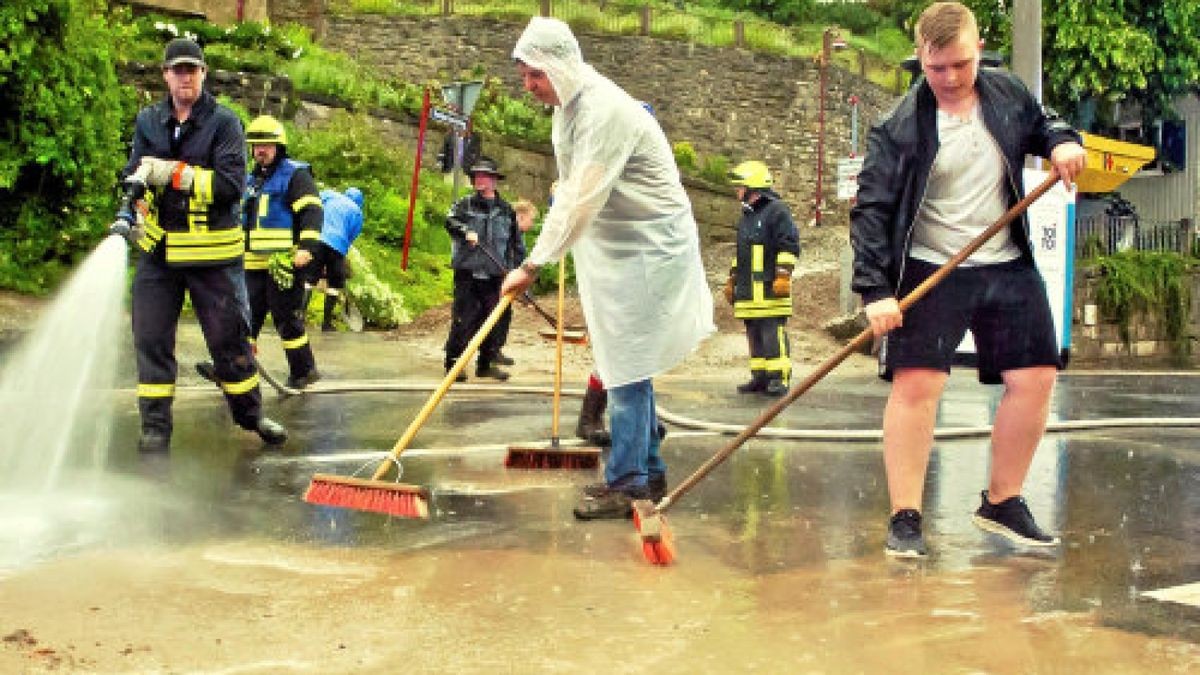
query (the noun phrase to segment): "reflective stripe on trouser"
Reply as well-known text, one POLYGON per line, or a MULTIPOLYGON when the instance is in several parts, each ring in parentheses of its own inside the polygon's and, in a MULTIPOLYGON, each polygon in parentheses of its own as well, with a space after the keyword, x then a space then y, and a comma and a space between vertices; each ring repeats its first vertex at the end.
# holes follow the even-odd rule
POLYGON ((295 276, 292 287, 281 290, 271 278, 269 271, 247 270, 245 276, 249 297, 251 317, 251 333, 254 338, 258 338, 269 311, 283 345, 289 368, 289 374, 294 378, 303 378, 315 370, 315 361, 305 329, 304 287, 299 275, 295 276))
POLYGON ((772 317, 766 318, 744 320, 750 351, 750 365, 752 374, 761 374, 768 379, 778 379, 786 386, 790 386, 791 365, 788 338, 786 332, 786 317, 772 317))
MULTIPOLYGON (((451 328, 445 346, 445 368, 450 368, 482 326, 498 301, 502 277, 474 278, 470 271, 454 270, 454 280, 451 328)), ((477 368, 482 369, 488 368, 500 349, 500 331, 495 327, 482 343, 477 358, 477 368)))
POLYGON ((609 486, 618 488, 635 487, 645 487, 649 474, 664 474, 666 466, 659 453, 660 440, 657 431, 657 420, 652 380, 647 379, 609 389, 609 413, 611 436, 611 453, 605 467, 605 480, 609 486))
POLYGON ((161 249, 153 255, 143 254, 139 258, 132 286, 133 331, 138 375, 138 402, 143 430, 152 430, 170 434, 173 426, 172 407, 177 368, 175 353, 176 332, 185 293, 189 295, 218 377, 223 383, 226 399, 235 422, 243 428, 254 429, 261 414, 261 397, 249 341, 249 322, 240 260, 215 266, 167 267, 161 249))

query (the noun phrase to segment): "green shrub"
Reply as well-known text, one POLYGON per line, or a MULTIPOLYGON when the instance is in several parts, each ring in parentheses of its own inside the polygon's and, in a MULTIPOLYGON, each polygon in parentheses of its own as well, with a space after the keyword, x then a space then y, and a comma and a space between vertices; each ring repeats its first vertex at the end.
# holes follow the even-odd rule
POLYGON ((1128 344, 1131 339, 1129 329, 1132 318, 1139 313, 1159 318, 1161 326, 1178 354, 1186 354, 1190 347, 1185 329, 1190 301, 1190 289, 1188 273, 1193 263, 1177 253, 1159 252, 1125 251, 1096 259, 1096 264, 1100 274, 1097 290, 1097 302, 1104 315, 1117 323, 1122 339, 1128 344))
POLYGON ((704 164, 699 173, 701 177, 711 182, 718 183, 724 183, 728 180, 729 162, 728 158, 721 155, 711 155, 705 157, 704 164))
POLYGON ((690 173, 696 170, 698 159, 696 151, 690 142, 686 141, 680 141, 673 144, 673 150, 676 162, 681 171, 690 173))

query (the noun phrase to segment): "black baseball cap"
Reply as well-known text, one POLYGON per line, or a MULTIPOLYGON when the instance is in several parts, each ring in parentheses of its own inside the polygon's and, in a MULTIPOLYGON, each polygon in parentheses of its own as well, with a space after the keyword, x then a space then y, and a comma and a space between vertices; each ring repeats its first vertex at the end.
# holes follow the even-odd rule
POLYGON ((205 66, 203 51, 197 43, 187 38, 175 38, 169 42, 165 49, 163 64, 163 68, 170 68, 179 64, 192 64, 201 67, 205 66))

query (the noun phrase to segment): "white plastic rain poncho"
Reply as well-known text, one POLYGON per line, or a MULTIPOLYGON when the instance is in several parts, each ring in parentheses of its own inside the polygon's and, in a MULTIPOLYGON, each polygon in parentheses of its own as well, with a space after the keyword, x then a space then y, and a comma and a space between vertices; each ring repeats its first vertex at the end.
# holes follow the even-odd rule
POLYGON ((654 117, 618 86, 583 62, 579 47, 568 26, 559 20, 534 17, 514 47, 513 57, 547 74, 561 103, 554 110, 552 138, 559 175, 558 187, 529 260, 538 265, 555 262, 570 249, 576 262, 576 276, 597 369, 607 388, 647 379, 676 366, 707 336, 714 332, 712 297, 703 270, 696 224, 668 142, 654 117))

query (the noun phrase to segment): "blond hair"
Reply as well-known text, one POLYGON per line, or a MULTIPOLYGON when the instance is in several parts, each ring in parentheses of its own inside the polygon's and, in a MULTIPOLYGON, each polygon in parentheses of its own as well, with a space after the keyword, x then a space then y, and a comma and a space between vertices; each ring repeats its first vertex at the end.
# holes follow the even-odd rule
POLYGON ((538 215, 538 209, 532 202, 527 199, 520 199, 512 204, 513 211, 520 215, 528 214, 531 218, 536 219, 538 215))
POLYGON ((969 8, 959 2, 934 2, 920 14, 915 27, 915 37, 917 48, 921 49, 927 46, 932 49, 941 49, 952 43, 961 35, 968 31, 978 36, 978 27, 975 16, 969 8))

